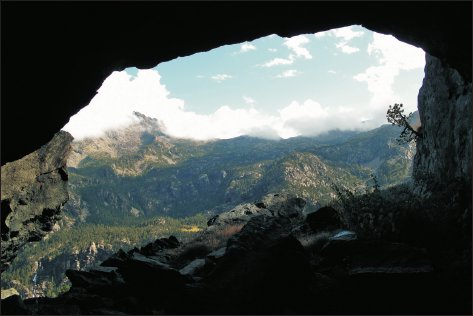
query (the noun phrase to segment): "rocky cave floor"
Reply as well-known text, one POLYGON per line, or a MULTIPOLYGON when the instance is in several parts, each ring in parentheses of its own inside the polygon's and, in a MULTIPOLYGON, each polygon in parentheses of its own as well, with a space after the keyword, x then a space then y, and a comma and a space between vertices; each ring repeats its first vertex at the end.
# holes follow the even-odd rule
MULTIPOLYGON (((350 229, 341 213, 332 207, 326 207, 307 215, 303 214, 305 200, 281 194, 272 194, 253 204, 242 204, 230 211, 211 218, 206 229, 195 240, 183 245, 175 237, 161 238, 139 249, 135 248, 127 252, 119 251, 96 267, 86 271, 67 270, 66 274, 72 284, 71 289, 58 297, 21 300, 18 295, 2 300, 2 314, 245 314, 471 314, 471 227, 457 237, 447 230, 440 232, 427 229, 425 225, 411 220, 410 224, 419 232, 418 242, 400 242, 394 238, 370 238, 363 235, 362 230, 350 229)), ((471 198, 467 209, 458 206, 458 220, 471 220, 471 198)))

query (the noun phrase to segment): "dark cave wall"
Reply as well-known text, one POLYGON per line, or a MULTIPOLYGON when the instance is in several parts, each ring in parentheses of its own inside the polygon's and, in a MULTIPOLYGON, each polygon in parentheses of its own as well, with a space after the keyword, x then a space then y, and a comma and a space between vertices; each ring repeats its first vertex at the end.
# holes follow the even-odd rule
POLYGON ((294 2, 140 2, 90 3, 72 2, 2 2, 1 22, 2 54, 2 79, 1 164, 16 160, 46 144, 68 121, 69 117, 88 104, 105 78, 114 70, 122 70, 127 67, 149 68, 174 58, 208 50, 226 44, 238 43, 274 33, 283 36, 311 33, 354 24, 360 24, 374 31, 394 35, 400 40, 420 47, 458 71, 466 81, 471 82, 471 2, 294 2))

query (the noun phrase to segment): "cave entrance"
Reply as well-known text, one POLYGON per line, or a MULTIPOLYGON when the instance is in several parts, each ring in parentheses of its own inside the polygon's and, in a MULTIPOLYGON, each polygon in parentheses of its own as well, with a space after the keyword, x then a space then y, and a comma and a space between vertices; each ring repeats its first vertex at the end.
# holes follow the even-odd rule
POLYGON ((385 121, 387 106, 395 102, 404 102, 408 111, 416 111, 417 93, 423 80, 424 51, 356 25, 313 34, 304 34, 288 38, 272 35, 249 42, 217 48, 211 51, 173 60, 147 70, 131 68, 113 74, 105 80, 96 97, 64 127, 76 138, 69 164, 70 201, 65 207, 65 216, 60 225, 64 228, 35 248, 28 248, 27 253, 39 263, 22 282, 31 282, 35 276, 44 280, 46 290, 33 292, 53 296, 68 286, 63 272, 65 268, 83 269, 104 259, 119 248, 128 248, 171 234, 185 240, 204 228, 208 217, 238 204, 259 199, 263 194, 282 189, 281 183, 295 181, 288 189, 291 193, 303 192, 305 198, 313 198, 312 208, 335 197, 329 182, 334 178, 365 191, 372 172, 379 170, 378 179, 383 186, 403 181, 409 173, 414 147, 410 146, 396 146, 391 140, 398 132, 381 126, 385 121), (354 154, 378 141, 380 147, 373 148, 361 158, 354 154), (59 251, 52 243, 60 243, 70 248, 59 251), (61 243, 67 239, 74 243, 61 243))

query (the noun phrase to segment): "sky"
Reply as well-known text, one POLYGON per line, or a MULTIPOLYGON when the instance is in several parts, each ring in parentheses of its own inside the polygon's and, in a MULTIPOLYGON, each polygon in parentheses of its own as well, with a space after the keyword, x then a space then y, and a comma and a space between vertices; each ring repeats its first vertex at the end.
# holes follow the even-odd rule
POLYGON ((299 136, 315 136, 333 129, 348 130, 368 130, 386 123, 386 112, 390 104, 403 103, 407 112, 415 111, 417 107, 417 96, 424 76, 425 54, 422 49, 401 42, 389 35, 378 34, 360 26, 355 25, 313 34, 304 34, 288 38, 283 38, 273 34, 250 42, 224 46, 208 51, 162 63, 151 69, 128 68, 120 72, 115 71, 105 80, 90 104, 74 115, 63 129, 70 132, 76 139, 101 136, 106 130, 127 126, 137 119, 131 114, 136 111, 157 119, 166 133, 174 137, 202 140, 231 138, 244 135, 275 139, 299 136))

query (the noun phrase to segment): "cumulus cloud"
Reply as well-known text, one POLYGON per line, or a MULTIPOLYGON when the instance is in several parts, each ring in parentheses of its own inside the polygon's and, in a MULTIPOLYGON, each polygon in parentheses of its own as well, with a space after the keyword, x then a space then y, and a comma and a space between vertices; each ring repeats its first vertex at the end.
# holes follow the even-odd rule
POLYGON ((244 53, 252 50, 256 50, 256 47, 254 45, 247 42, 246 42, 242 44, 241 43, 240 49, 240 53, 244 53))
POLYGON ((289 70, 284 71, 276 76, 278 78, 286 78, 298 76, 297 75, 301 73, 297 70, 291 69, 289 70))
POLYGON ((299 35, 289 38, 285 39, 284 44, 286 46, 291 50, 293 51, 296 57, 303 57, 306 59, 312 59, 312 56, 306 47, 302 47, 306 44, 310 42, 309 38, 307 36, 303 35, 299 35))
POLYGON ((328 36, 333 36, 340 40, 336 43, 336 47, 342 52, 346 54, 351 54, 359 51, 359 48, 349 45, 349 42, 356 37, 360 37, 364 35, 364 31, 357 31, 353 30, 353 26, 347 26, 349 27, 344 27, 327 31, 316 33, 314 35, 316 38, 320 38, 328 36))
POLYGON ((329 70, 328 73, 331 74, 336 74, 337 72, 333 70, 329 70))
POLYGON ((349 45, 345 43, 340 43, 336 44, 336 47, 340 49, 343 53, 347 54, 351 54, 359 51, 359 48, 354 47, 349 45))
POLYGON ((342 38, 343 40, 348 41, 352 40, 354 38, 362 36, 365 33, 361 31, 354 31, 352 26, 347 26, 349 27, 344 27, 336 29, 331 30, 331 32, 334 36, 338 38, 342 38))
POLYGON ((232 76, 227 74, 217 74, 210 77, 210 78, 218 82, 219 83, 232 78, 232 76))
POLYGON ((268 51, 271 52, 277 52, 277 49, 275 48, 268 48, 268 51))
MULTIPOLYGON (((233 138, 242 135, 247 135, 273 139, 294 137, 300 135, 314 136, 334 128, 349 129, 368 128, 369 126, 354 118, 356 113, 351 107, 325 107, 315 101, 309 99, 301 103, 294 101, 287 106, 279 110, 276 115, 268 115, 255 109, 233 108, 224 104, 213 113, 206 115, 202 115, 186 110, 184 101, 176 98, 170 98, 169 92, 164 85, 160 82, 161 78, 157 71, 151 70, 139 70, 135 77, 123 72, 115 72, 107 78, 90 104, 73 117, 63 129, 68 131, 77 139, 88 137, 97 137, 107 130, 126 126, 134 122, 133 111, 137 111, 151 117, 156 118, 161 122, 164 132, 173 137, 201 140, 233 138)), ((256 101, 250 97, 243 96, 244 102, 251 104, 256 101)))
POLYGON ((133 76, 124 71, 120 72, 113 72, 102 84, 97 94, 86 107, 82 109, 75 115, 70 118, 69 122, 63 129, 70 132, 75 138, 80 139, 86 137, 93 137, 102 135, 104 131, 129 125, 132 121, 132 112, 137 111, 154 117, 167 118, 173 117, 174 114, 183 110, 184 102, 179 99, 169 97, 169 92, 164 85, 160 85, 160 76, 156 71, 150 70, 140 70, 133 76))
MULTIPOLYGON (((297 58, 312 59, 312 56, 307 48, 303 46, 309 43, 310 41, 308 37, 304 35, 300 35, 288 38, 285 38, 283 45, 287 47, 292 53, 289 54, 288 58, 275 58, 259 66, 268 67, 266 68, 282 65, 288 65, 293 64, 296 59, 297 58)), ((276 49, 271 48, 267 49, 271 52, 277 51, 276 49)))
POLYGON ((379 122, 363 122, 364 118, 359 115, 365 109, 343 106, 337 106, 333 107, 323 106, 319 103, 311 99, 308 99, 301 103, 294 101, 291 104, 279 111, 281 124, 279 130, 279 135, 283 138, 293 137, 302 135, 309 136, 315 136, 336 128, 343 130, 364 130, 374 128, 379 126, 379 122))
MULTIPOLYGON (((425 54, 423 50, 399 41, 391 35, 386 35, 373 33, 373 40, 369 45, 367 50, 368 54, 376 56, 379 65, 368 67, 365 71, 354 76, 355 80, 366 83, 368 90, 372 96, 370 103, 374 107, 386 108, 387 105, 399 101, 399 97, 393 92, 393 86, 395 79, 402 70, 411 70, 424 67, 425 63, 425 54)), ((417 104, 406 104, 406 109, 413 112, 416 108, 417 104)))

